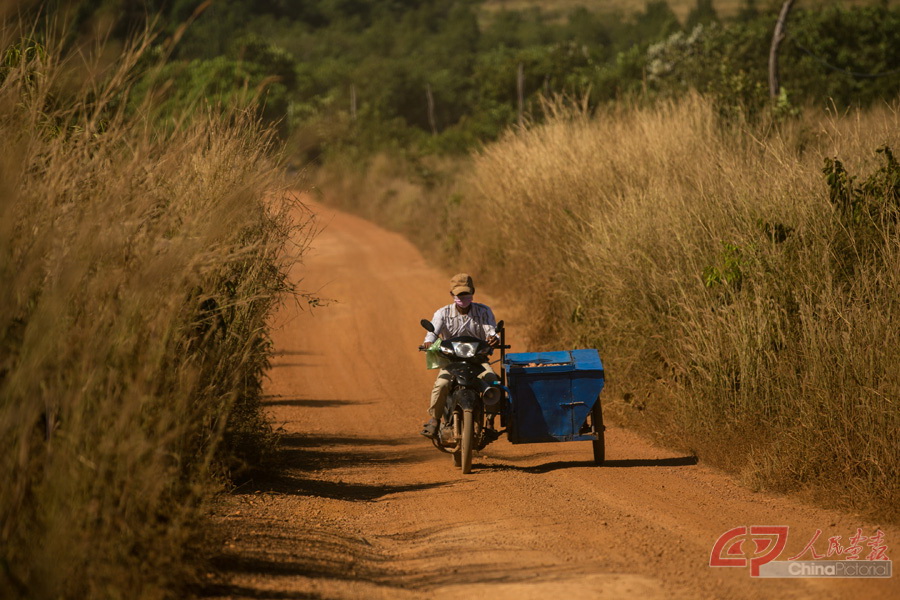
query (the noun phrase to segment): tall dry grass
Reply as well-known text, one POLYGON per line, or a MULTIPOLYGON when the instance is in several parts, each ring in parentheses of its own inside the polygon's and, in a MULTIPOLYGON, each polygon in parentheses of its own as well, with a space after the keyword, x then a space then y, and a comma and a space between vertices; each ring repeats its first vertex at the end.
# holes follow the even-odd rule
POLYGON ((259 387, 269 350, 265 319, 286 288, 283 246, 291 226, 286 199, 265 195, 274 186, 270 139, 249 114, 222 109, 187 119, 178 127, 158 127, 149 104, 133 114, 126 111, 129 87, 147 43, 144 39, 113 63, 64 53, 50 39, 37 43, 21 30, 0 30, 0 141, 0 470, 0 596, 7 598, 163 598, 192 578, 203 539, 204 504, 217 479, 253 460, 266 443, 267 427, 259 409, 259 387))
POLYGON ((406 234, 430 256, 453 270, 468 270, 527 314, 533 348, 598 347, 607 367, 606 410, 617 419, 730 470, 752 487, 806 492, 824 502, 897 519, 900 502, 900 368, 900 236, 900 170, 875 150, 886 144, 900 155, 900 114, 895 106, 842 114, 808 111, 800 120, 758 126, 723 124, 708 100, 696 96, 650 108, 612 107, 593 115, 558 103, 547 107, 554 116, 547 124, 512 132, 466 161, 434 167, 439 185, 426 185, 414 167, 379 158, 362 174, 333 176, 322 185, 346 207, 406 234), (833 175, 831 187, 823 170, 826 158, 839 158, 849 175, 833 175))
POLYGON ((736 472, 750 485, 809 491, 828 501, 897 519, 900 502, 900 368, 900 232, 900 170, 875 150, 885 144, 900 152, 900 116, 895 106, 839 115, 808 113, 803 120, 762 131, 722 125, 708 101, 696 97, 648 109, 612 109, 589 118, 577 111, 562 111, 550 124, 512 133, 477 156, 470 180, 473 191, 462 208, 470 224, 465 236, 468 264, 521 301, 534 320, 535 338, 545 347, 598 347, 608 366, 610 398, 617 399, 619 417, 736 472), (823 158, 838 157, 856 182, 844 181, 859 201, 855 208, 825 181, 823 158))

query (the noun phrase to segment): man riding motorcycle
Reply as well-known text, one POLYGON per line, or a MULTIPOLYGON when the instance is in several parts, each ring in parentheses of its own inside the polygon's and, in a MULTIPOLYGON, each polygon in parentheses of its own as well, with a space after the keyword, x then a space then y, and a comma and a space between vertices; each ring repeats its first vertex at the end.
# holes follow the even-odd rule
MULTIPOLYGON (((493 348, 501 344, 496 329, 497 323, 489 306, 471 301, 476 290, 472 279, 467 273, 459 273, 451 278, 450 293, 455 301, 437 310, 431 321, 434 327, 434 332, 428 332, 420 349, 427 349, 439 338, 444 339, 468 335, 487 341, 493 348)), ((431 438, 435 436, 445 405, 451 381, 451 375, 446 369, 440 369, 432 391, 428 413, 431 419, 423 425, 421 435, 431 438)), ((500 381, 487 362, 482 363, 484 370, 478 377, 489 384, 500 381)))

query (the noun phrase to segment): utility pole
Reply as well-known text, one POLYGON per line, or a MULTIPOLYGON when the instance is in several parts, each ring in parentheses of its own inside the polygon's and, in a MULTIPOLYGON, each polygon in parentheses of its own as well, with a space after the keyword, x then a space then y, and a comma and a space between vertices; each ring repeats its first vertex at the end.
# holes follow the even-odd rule
POLYGON ((778 51, 781 43, 785 36, 785 24, 789 13, 795 1, 796 0, 785 0, 780 12, 775 28, 772 39, 769 56, 769 86, 771 98, 778 98, 780 91, 780 86, 778 66, 778 51))

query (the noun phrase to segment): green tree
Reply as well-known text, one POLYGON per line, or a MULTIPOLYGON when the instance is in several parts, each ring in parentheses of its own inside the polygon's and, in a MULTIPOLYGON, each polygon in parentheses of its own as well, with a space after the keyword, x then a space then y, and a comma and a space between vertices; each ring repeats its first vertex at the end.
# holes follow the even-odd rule
POLYGON ((686 30, 691 31, 698 25, 708 25, 719 22, 718 16, 713 6, 712 0, 697 0, 697 4, 690 12, 687 18, 685 25, 686 30))

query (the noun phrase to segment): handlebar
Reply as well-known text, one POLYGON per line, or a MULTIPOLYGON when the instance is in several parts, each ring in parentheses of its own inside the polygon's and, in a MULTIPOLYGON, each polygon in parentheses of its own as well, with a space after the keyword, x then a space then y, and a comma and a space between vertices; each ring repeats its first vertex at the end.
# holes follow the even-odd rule
MULTIPOLYGON (((500 345, 496 346, 492 346, 492 349, 496 350, 503 349, 510 349, 513 347, 510 345, 500 345)), ((428 350, 428 348, 417 347, 418 351, 423 352, 424 352, 428 350)))

